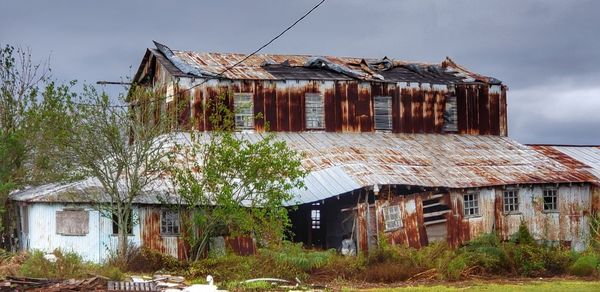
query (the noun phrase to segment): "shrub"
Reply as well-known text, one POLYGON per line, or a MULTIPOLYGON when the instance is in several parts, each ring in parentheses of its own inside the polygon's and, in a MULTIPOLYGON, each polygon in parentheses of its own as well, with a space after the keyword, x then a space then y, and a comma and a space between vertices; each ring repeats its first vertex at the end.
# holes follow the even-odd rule
POLYGON ((443 273, 446 279, 453 281, 459 280, 463 272, 467 267, 467 260, 462 256, 458 256, 451 260, 448 264, 446 268, 443 273))
POLYGON ((570 268, 570 273, 577 276, 590 276, 595 273, 599 263, 597 256, 592 254, 583 255, 578 258, 573 264, 570 268))
POLYGON ((568 269, 571 264, 577 259, 578 255, 577 253, 568 248, 560 247, 545 247, 543 251, 544 255, 543 257, 545 269, 550 273, 556 275, 565 273, 568 269))
POLYGON ((482 268, 485 272, 492 273, 501 273, 510 270, 511 265, 507 255, 502 246, 502 244, 496 234, 492 233, 488 234, 483 234, 466 244, 460 251, 464 252, 470 266, 477 266, 482 268))
POLYGON ((519 244, 530 245, 536 245, 536 244, 535 240, 528 229, 527 225, 522 221, 519 226, 519 227, 518 231, 514 234, 512 236, 512 241, 519 244))
POLYGON ((183 267, 184 263, 181 262, 173 256, 156 251, 146 247, 144 247, 134 250, 137 252, 132 252, 125 268, 128 271, 133 272, 152 273, 160 270, 165 271, 176 271, 183 267))
POLYGON ((545 266, 544 257, 545 255, 543 251, 540 247, 532 245, 523 245, 519 244, 514 246, 513 260, 515 265, 515 268, 518 273, 523 276, 539 276, 545 274, 545 266))
POLYGON ((52 253, 56 259, 55 261, 51 261, 45 258, 45 254, 41 251, 35 251, 26 259, 21 267, 20 272, 21 275, 29 277, 54 279, 77 278, 85 277, 90 268, 91 264, 85 263, 78 254, 71 252, 64 252, 57 249, 52 253))

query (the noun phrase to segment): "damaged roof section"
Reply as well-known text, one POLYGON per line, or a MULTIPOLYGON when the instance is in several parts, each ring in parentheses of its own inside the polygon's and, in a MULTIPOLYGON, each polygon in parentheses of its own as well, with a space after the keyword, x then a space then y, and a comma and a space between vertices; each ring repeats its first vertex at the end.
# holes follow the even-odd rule
MULTIPOLYGON (((401 185, 421 187, 464 188, 524 184, 596 182, 598 178, 593 176, 583 164, 563 157, 551 151, 540 151, 539 147, 522 145, 506 137, 492 136, 447 134, 443 135, 424 134, 358 133, 299 132, 299 133, 275 133, 276 140, 285 141, 289 147, 303 154, 302 165, 309 173, 305 180, 306 189, 296 190, 296 197, 288 204, 299 204, 317 201, 375 185, 401 185)), ((17 201, 44 202, 68 202, 83 200, 76 195, 98 192, 100 187, 97 181, 89 180, 62 185, 43 186, 16 193, 10 196, 17 201)), ((159 180, 145 193, 135 201, 141 204, 160 204, 165 202, 165 195, 174 193, 167 177, 159 180)), ((236 133, 251 141, 263 140, 265 133, 236 133)), ((189 133, 177 133, 175 138, 178 144, 189 143, 189 133)), ((593 154, 600 156, 600 149, 592 149, 593 154)), ((171 196, 172 202, 177 202, 176 196, 171 196)), ((598 168, 598 160, 589 160, 594 163, 598 168)), ((201 133, 206 138, 209 133, 201 133)))
MULTIPOLYGON (((156 48, 147 51, 156 56, 172 75, 202 78, 222 78, 234 80, 286 80, 290 79, 309 80, 358 80, 388 82, 413 82, 443 84, 466 83, 484 83, 500 85, 501 81, 494 78, 485 76, 472 72, 457 64, 449 58, 438 64, 408 62, 386 58, 363 58, 303 55, 257 54, 246 59, 247 54, 225 53, 200 53, 189 51, 172 50, 165 45, 155 42, 156 48)), ((141 76, 139 70, 134 82, 141 76)))
POLYGON ((535 150, 546 155, 563 164, 575 169, 590 172, 596 179, 596 183, 600 184, 600 146, 586 146, 564 145, 529 145, 535 150))

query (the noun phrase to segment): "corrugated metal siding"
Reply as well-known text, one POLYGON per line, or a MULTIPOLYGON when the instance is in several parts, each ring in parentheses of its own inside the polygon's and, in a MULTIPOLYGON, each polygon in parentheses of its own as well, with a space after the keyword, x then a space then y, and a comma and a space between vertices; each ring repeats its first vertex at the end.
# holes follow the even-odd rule
MULTIPOLYGON (((209 116, 213 112, 205 105, 216 103, 218 95, 228 95, 231 100, 231 93, 253 93, 254 114, 262 117, 255 120, 255 130, 263 131, 267 122, 271 131, 290 131, 295 132, 308 130, 305 123, 304 98, 307 93, 319 93, 324 95, 325 121, 325 132, 374 132, 374 96, 392 96, 392 131, 398 133, 444 133, 444 115, 447 97, 449 93, 447 85, 425 83, 405 82, 395 84, 371 82, 349 81, 325 81, 303 80, 271 81, 231 81, 227 80, 208 82, 188 90, 196 84, 200 84, 204 80, 200 79, 181 78, 178 88, 180 102, 187 103, 181 113, 196 121, 195 128, 199 130, 210 130, 209 116), (190 112, 189 107, 195 109, 190 112)), ((506 136, 505 125, 501 125, 507 119, 501 119, 506 110, 500 111, 501 107, 506 107, 506 103, 501 101, 499 93, 489 94, 488 85, 460 85, 457 91, 457 133, 506 136)), ((180 127, 186 128, 188 118, 181 116, 180 127)), ((177 108, 174 104, 170 103, 171 108, 177 108)))

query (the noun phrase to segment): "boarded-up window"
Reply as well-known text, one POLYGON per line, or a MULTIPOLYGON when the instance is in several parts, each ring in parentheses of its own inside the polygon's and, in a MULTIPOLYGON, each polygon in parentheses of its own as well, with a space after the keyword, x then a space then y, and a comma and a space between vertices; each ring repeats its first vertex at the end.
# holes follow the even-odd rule
POLYGON ((235 123, 235 127, 239 130, 243 130, 254 129, 253 101, 251 93, 235 93, 234 96, 235 123))
POLYGON ((400 216, 400 209, 398 205, 391 205, 393 206, 389 206, 383 207, 383 213, 385 224, 385 231, 388 231, 400 228, 402 227, 402 222, 400 216))
POLYGON ((88 234, 89 230, 89 212, 84 210, 78 209, 68 210, 56 211, 56 233, 63 235, 84 236, 88 234))
POLYGON ((465 195, 464 194, 463 200, 464 198, 464 216, 467 217, 479 216, 479 193, 477 192, 472 192, 474 193, 469 193, 465 195))
POLYGON ((166 209, 162 210, 161 211, 161 234, 164 235, 177 235, 180 233, 179 222, 179 213, 175 211, 166 209))
POLYGON ((324 129, 325 125, 324 120, 324 108, 323 95, 319 93, 306 93, 305 97, 306 129, 324 129))
POLYGON ((374 106, 375 130, 392 130, 392 100, 390 96, 374 96, 374 106))

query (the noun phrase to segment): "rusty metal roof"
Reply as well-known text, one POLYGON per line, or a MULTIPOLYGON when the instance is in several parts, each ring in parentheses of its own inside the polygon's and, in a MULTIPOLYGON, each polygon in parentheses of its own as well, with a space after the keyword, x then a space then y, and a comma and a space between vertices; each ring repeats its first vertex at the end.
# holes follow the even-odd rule
MULTIPOLYGON (((416 82, 440 84, 482 82, 493 84, 502 84, 499 80, 472 72, 457 64, 449 58, 438 64, 399 61, 384 57, 380 59, 374 58, 364 58, 306 55, 256 54, 239 64, 248 55, 235 53, 201 53, 189 51, 173 50, 162 44, 155 42, 157 49, 148 49, 172 75, 205 78, 214 78, 229 68, 221 77, 234 80, 349 80, 370 80, 384 82, 416 82)), ((147 55, 142 62, 141 69, 148 60, 147 55)), ((139 70, 136 78, 140 77, 139 70)))
MULTIPOLYGON (((348 133, 302 132, 300 133, 276 133, 276 139, 284 141, 292 148, 303 153, 302 166, 310 172, 305 181, 306 189, 296 190, 297 197, 291 203, 308 203, 347 193, 353 190, 376 185, 404 185, 430 187, 462 188, 522 184, 584 182, 594 182, 598 179, 582 168, 583 164, 557 151, 544 151, 536 146, 528 147, 506 137, 474 135, 400 134, 379 132, 371 133, 348 133)), ((98 183, 91 180, 63 185, 49 185, 23 191, 10 195, 16 201, 53 202, 70 199, 69 195, 82 191, 98 190, 98 183)), ((157 182, 157 186, 136 201, 141 204, 157 204, 162 202, 157 198, 168 190, 168 182, 157 182)), ((264 137, 265 133, 238 133, 251 141, 258 141, 264 137)), ((597 166, 600 149, 590 151, 596 155, 588 159, 597 166)), ((189 141, 185 133, 179 133, 181 142, 189 141)))
POLYGON ((554 159, 567 166, 572 168, 589 172, 596 178, 596 181, 600 183, 600 146, 585 146, 563 145, 531 145, 532 148, 554 159))

